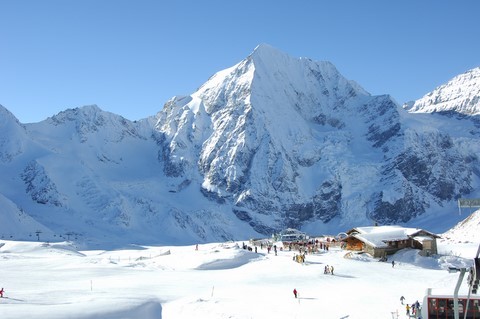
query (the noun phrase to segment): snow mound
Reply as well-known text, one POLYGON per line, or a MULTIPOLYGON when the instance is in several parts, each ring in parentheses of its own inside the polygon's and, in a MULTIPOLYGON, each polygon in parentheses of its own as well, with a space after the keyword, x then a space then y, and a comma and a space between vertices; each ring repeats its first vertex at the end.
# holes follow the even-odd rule
POLYGON ((255 253, 243 250, 237 250, 235 254, 232 258, 228 258, 218 259, 202 264, 195 269, 200 270, 212 270, 231 269, 240 267, 254 260, 259 259, 259 255, 255 253))
POLYGON ((376 261, 378 261, 378 259, 373 258, 370 254, 362 252, 347 252, 349 253, 345 254, 344 258, 353 260, 369 262, 376 261))

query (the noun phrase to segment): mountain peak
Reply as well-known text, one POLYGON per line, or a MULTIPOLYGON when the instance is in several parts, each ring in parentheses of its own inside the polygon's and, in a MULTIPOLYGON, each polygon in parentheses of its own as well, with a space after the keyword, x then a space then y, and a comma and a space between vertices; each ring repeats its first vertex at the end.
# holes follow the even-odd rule
POLYGON ((17 118, 7 109, 2 105, 0 103, 0 127, 6 126, 7 122, 15 122, 20 125, 20 124, 17 118))
POLYGON ((287 55, 287 54, 276 48, 268 44, 264 43, 261 43, 263 44, 259 44, 254 50, 253 49, 252 56, 261 56, 266 57, 274 55, 287 55))
POLYGON ((268 44, 261 44, 256 47, 252 53, 247 59, 251 59, 254 64, 256 69, 264 67, 268 69, 281 69, 282 66, 286 66, 291 64, 294 59, 286 53, 268 44))
POLYGON ((255 47, 254 52, 271 51, 280 51, 269 44, 265 43, 261 43, 255 47))
POLYGON ((403 108, 412 113, 430 113, 452 111, 468 115, 480 115, 480 67, 477 67, 455 77, 445 84, 436 88, 418 100, 404 104, 403 108))

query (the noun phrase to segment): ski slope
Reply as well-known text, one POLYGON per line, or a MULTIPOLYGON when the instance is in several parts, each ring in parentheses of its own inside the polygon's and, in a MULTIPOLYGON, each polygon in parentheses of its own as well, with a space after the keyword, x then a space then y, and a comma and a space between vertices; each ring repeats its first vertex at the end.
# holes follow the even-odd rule
MULTIPOLYGON (((1 318, 73 318, 77 319, 106 318, 293 318, 390 318, 398 312, 400 318, 404 317, 404 306, 400 304, 400 297, 405 295, 406 303, 421 302, 426 289, 430 287, 453 292, 459 274, 451 274, 446 270, 449 266, 468 267, 478 248, 478 242, 439 241, 440 255, 435 257, 420 257, 415 250, 404 250, 391 257, 387 263, 378 261, 366 255, 352 254, 352 258, 345 258, 347 251, 332 249, 315 254, 307 255, 305 265, 293 261, 294 251, 278 251, 278 255, 258 247, 258 253, 242 249, 242 242, 215 243, 190 246, 149 247, 132 245, 118 250, 79 250, 71 243, 19 242, 0 240, 0 286, 5 288, 4 298, 0 300, 0 314, 1 318), (334 265, 334 275, 324 274, 325 265, 334 265), (293 288, 299 291, 299 299, 294 299, 293 288), (391 266, 390 260, 395 260, 395 268, 391 266)), ((465 281, 461 289, 468 288, 465 281)))

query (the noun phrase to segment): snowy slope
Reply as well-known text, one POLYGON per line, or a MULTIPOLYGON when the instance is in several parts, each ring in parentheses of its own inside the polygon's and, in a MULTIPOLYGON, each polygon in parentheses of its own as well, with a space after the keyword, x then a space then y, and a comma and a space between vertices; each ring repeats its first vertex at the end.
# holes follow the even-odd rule
POLYGON ((44 235, 48 238, 53 238, 53 232, 39 223, 30 216, 21 210, 12 202, 0 194, 0 206, 2 207, 2 211, 0 233, 1 238, 8 239, 17 238, 17 233, 28 233, 28 237, 31 239, 37 239, 37 231, 39 236, 38 238, 43 240, 44 235))
MULTIPOLYGON (((0 194, 26 216, 33 218, 39 225, 38 229, 49 228, 51 232, 42 234, 42 239, 53 240, 60 237, 73 239, 88 246, 100 244, 104 247, 114 247, 133 242, 152 243, 187 243, 230 239, 234 230, 252 236, 256 233, 239 224, 234 217, 225 216, 186 181, 175 183, 164 178, 164 164, 159 146, 159 136, 153 129, 156 119, 152 118, 137 122, 131 122, 117 115, 100 110, 96 105, 67 110, 42 122, 23 126, 12 116, 3 128, 11 130, 4 134, 12 137, 8 149, 22 149, 9 161, 0 166, 1 175, 0 194), (184 192, 180 195, 176 192, 180 190, 184 192), (183 200, 186 195, 190 201, 183 200)), ((17 239, 30 239, 33 227, 21 227, 5 222, 0 224, 0 235, 17 239)), ((9 214, 19 214, 2 211, 6 219, 10 219, 9 214)))
POLYGON ((480 242, 480 209, 468 215, 467 211, 467 217, 452 228, 446 232, 441 236, 447 239, 458 242, 471 242, 476 243, 480 242))
POLYGON ((17 156, 23 152, 25 148, 24 141, 26 139, 26 135, 24 126, 17 120, 13 114, 0 104, 0 163, 6 163, 10 162, 17 156))

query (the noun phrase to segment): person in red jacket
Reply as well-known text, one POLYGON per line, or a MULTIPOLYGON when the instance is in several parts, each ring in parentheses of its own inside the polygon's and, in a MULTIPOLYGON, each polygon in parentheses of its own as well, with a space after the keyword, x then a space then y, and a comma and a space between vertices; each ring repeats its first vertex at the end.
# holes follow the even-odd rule
POLYGON ((3 298, 4 289, 3 286, 0 290, 0 297, 3 298))
POLYGON ((297 290, 294 288, 293 292, 295 297, 296 299, 297 297, 297 290))

